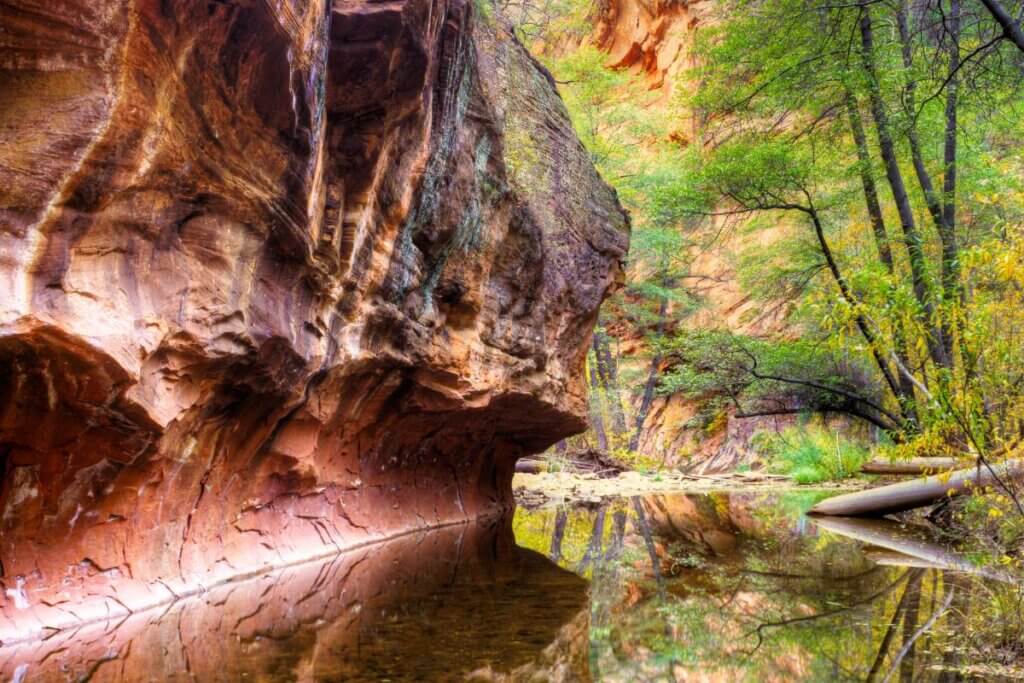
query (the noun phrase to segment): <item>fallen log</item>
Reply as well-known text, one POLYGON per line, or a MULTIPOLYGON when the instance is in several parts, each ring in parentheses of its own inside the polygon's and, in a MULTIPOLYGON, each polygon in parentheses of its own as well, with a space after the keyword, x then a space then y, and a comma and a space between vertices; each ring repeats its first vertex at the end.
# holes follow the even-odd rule
POLYGON ((548 459, 522 458, 515 463, 515 472, 522 474, 537 474, 551 472, 566 472, 578 474, 589 474, 602 477, 618 475, 624 469, 607 458, 596 454, 596 452, 580 451, 587 458, 567 457, 548 459))
POLYGON ((908 481, 837 496, 821 501, 810 509, 809 514, 817 515, 862 516, 877 516, 914 509, 935 503, 945 498, 960 495, 981 487, 999 486, 993 470, 1000 480, 1005 481, 1024 476, 1024 460, 1016 459, 992 466, 992 472, 984 465, 977 466, 944 474, 930 476, 923 479, 908 481))
POLYGON ((861 467, 861 472, 867 474, 898 475, 920 475, 935 474, 951 470, 965 461, 947 457, 932 457, 930 458, 915 458, 905 461, 891 462, 887 460, 874 460, 864 463, 861 467))
POLYGON ((515 473, 536 474, 546 472, 548 468, 546 463, 535 460, 521 459, 516 462, 515 469, 515 473))

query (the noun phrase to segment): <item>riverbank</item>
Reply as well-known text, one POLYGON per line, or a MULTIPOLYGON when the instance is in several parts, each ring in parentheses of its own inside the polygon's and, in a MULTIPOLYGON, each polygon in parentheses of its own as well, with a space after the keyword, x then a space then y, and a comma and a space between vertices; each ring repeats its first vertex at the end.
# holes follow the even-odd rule
POLYGON ((756 472, 739 472, 710 475, 699 475, 676 472, 643 473, 634 471, 627 471, 611 477, 602 477, 596 474, 563 472, 517 473, 513 479, 513 492, 518 505, 531 509, 566 503, 598 503, 608 498, 668 492, 706 493, 713 491, 745 491, 832 490, 839 492, 855 491, 867 488, 872 484, 868 479, 852 479, 803 485, 786 476, 756 472))

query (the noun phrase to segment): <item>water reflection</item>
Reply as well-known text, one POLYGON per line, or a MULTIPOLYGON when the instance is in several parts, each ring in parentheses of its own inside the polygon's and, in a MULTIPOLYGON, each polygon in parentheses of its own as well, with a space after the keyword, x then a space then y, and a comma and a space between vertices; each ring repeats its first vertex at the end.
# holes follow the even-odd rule
POLYGON ((410 536, 317 563, 304 565, 218 588, 202 596, 178 602, 166 610, 140 614, 118 624, 99 624, 41 642, 0 650, 2 680, 27 681, 87 680, 98 681, 375 681, 488 680, 526 677, 537 671, 572 669, 567 663, 574 634, 586 634, 586 582, 549 562, 541 554, 515 546, 509 519, 499 523, 452 527, 410 536))
POLYGON ((806 518, 803 513, 820 497, 814 494, 771 496, 763 494, 663 495, 615 500, 599 506, 518 512, 513 520, 441 529, 235 583, 117 623, 97 624, 43 641, 0 650, 0 676, 12 681, 449 681, 903 681, 1018 680, 1024 653, 1024 594, 1018 577, 1002 567, 984 566, 929 536, 926 529, 884 521, 806 518))
POLYGON ((617 501, 600 509, 521 512, 516 517, 517 541, 539 550, 592 580, 588 670, 594 680, 623 681, 942 681, 1019 679, 1024 621, 1020 581, 1004 570, 982 566, 927 536, 924 530, 886 521, 810 520, 801 514, 818 499, 812 494, 769 496, 761 494, 655 496, 617 501))

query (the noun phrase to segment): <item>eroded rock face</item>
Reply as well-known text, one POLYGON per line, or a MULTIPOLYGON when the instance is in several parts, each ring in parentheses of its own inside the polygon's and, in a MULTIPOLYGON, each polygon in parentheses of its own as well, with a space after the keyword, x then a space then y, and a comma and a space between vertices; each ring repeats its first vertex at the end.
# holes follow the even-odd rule
POLYGON ((698 28, 712 20, 714 3, 703 0, 603 0, 595 14, 593 41, 609 55, 611 67, 644 72, 652 89, 663 89, 668 97, 676 87, 688 87, 686 71, 698 65, 693 53, 694 38, 698 28))
POLYGON ((614 194, 598 177, 572 129, 549 76, 498 22, 460 0, 334 1, 9 0, 0 4, 0 503, 0 641, 6 642, 154 605, 233 577, 318 556, 414 528, 438 525, 509 505, 513 461, 584 427, 585 401, 581 367, 598 306, 619 275, 629 227, 614 194))

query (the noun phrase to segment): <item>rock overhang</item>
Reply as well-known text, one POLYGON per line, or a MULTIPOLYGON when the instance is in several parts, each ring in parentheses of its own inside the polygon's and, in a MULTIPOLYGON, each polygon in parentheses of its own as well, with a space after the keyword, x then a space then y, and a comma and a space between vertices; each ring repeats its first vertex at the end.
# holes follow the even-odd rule
POLYGON ((46 3, 21 0, 2 19, 9 29, 0 62, 2 137, 0 206, 0 473, 1 640, 75 624, 87 615, 117 615, 231 578, 424 526, 438 525, 509 505, 513 460, 584 428, 585 398, 581 369, 600 302, 617 281, 628 240, 628 219, 574 134, 550 78, 499 21, 460 1, 346 2, 110 3, 102 13, 89 3, 68 3, 58 18, 46 3))

